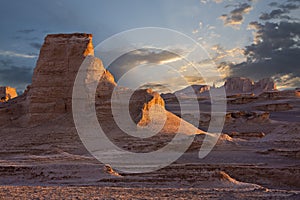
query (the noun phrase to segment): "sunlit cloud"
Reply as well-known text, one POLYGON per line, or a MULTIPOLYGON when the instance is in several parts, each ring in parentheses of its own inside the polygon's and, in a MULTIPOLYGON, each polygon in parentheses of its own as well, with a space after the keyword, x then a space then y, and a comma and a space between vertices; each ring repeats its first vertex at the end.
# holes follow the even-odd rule
POLYGON ((241 24, 243 23, 244 19, 244 15, 249 13, 253 8, 250 4, 246 3, 242 3, 244 4, 239 4, 235 6, 237 7, 228 14, 224 14, 219 17, 223 22, 225 26, 230 26, 234 28, 239 29, 241 24))
POLYGON ((293 88, 299 87, 300 79, 300 77, 295 76, 291 73, 287 74, 279 74, 272 76, 272 78, 276 83, 278 89, 282 89, 293 88))

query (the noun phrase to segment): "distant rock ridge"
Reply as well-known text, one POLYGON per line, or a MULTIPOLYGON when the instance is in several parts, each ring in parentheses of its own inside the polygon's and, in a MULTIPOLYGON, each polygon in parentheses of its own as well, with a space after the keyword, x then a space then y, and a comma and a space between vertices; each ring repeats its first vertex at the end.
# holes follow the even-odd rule
POLYGON ((254 81, 248 78, 240 77, 231 77, 233 78, 228 78, 225 82, 224 86, 227 94, 231 94, 230 95, 234 94, 253 93, 253 94, 258 95, 264 92, 272 91, 276 91, 277 89, 275 83, 271 78, 267 78, 259 80, 258 82, 254 82, 254 81))
POLYGON ((7 86, 1 86, 0 89, 0 102, 5 102, 9 100, 17 97, 18 95, 16 91, 16 88, 14 88, 7 86))
MULTIPOLYGON (((226 92, 227 96, 246 95, 251 95, 249 96, 256 95, 260 95, 263 93, 268 92, 272 92, 277 91, 276 85, 274 81, 270 78, 266 78, 258 81, 259 82, 254 82, 254 81, 248 78, 242 77, 234 77, 226 79, 224 86, 221 87, 221 89, 224 88, 226 92)), ((207 85, 191 85, 183 89, 176 91, 173 93, 162 94, 162 98, 163 97, 165 101, 172 101, 172 99, 181 98, 209 98, 210 96, 209 92, 212 88, 211 86, 207 85)))
POLYGON ((178 96, 186 96, 184 95, 188 96, 195 95, 199 96, 201 94, 210 90, 210 86, 208 85, 192 85, 190 86, 189 86, 181 90, 175 92, 175 95, 178 96))

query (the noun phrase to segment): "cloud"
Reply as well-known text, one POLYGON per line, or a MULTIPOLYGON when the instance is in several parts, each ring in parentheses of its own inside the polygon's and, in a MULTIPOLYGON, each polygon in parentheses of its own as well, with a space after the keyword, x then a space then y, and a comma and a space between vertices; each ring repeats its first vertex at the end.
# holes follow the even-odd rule
POLYGON ((40 50, 42 46, 42 44, 35 42, 33 42, 29 44, 30 46, 38 50, 40 50))
POLYGON ((239 28, 239 24, 240 25, 243 23, 244 19, 244 15, 249 13, 252 9, 252 7, 250 4, 246 3, 242 3, 235 6, 236 8, 233 10, 228 14, 224 14, 220 16, 220 19, 223 20, 225 26, 230 26, 234 28, 239 28))
POLYGON ((173 91, 168 88, 170 87, 169 84, 165 83, 148 83, 143 85, 139 88, 142 89, 147 89, 149 88, 159 93, 166 93, 171 92, 173 91))
POLYGON ((0 57, 0 85, 5 86, 9 86, 17 88, 17 91, 21 92, 22 91, 26 88, 26 86, 30 84, 32 80, 33 68, 27 66, 30 66, 30 64, 25 64, 24 60, 15 59, 11 59, 7 57, 0 57))
POLYGON ((211 1, 209 0, 201 0, 199 1, 203 4, 206 4, 211 1))
POLYGON ((272 2, 268 4, 269 6, 274 7, 278 6, 278 3, 276 2, 272 2))
POLYGON ((37 58, 37 55, 28 54, 18 53, 11 51, 6 51, 0 50, 0 56, 16 57, 21 58, 37 58))
POLYGON ((300 77, 295 77, 294 74, 290 73, 288 74, 277 74, 273 76, 272 77, 272 78, 277 84, 278 89, 295 88, 299 87, 300 79, 300 77))
POLYGON ((128 53, 120 57, 111 64, 108 68, 109 72, 110 70, 114 76, 116 80, 119 80, 122 76, 124 74, 128 71, 136 67, 137 66, 144 64, 155 64, 159 65, 166 64, 182 60, 182 58, 175 53, 171 53, 176 51, 179 52, 183 50, 175 50, 171 52, 169 51, 160 50, 152 49, 140 49, 128 53))
POLYGON ((218 4, 223 2, 223 0, 213 0, 215 3, 219 3, 218 4))
POLYGON ((34 29, 22 29, 24 30, 19 30, 17 31, 18 33, 27 34, 37 31, 34 29))
MULTIPOLYGON (((299 3, 297 6, 297 4, 289 3, 287 4, 283 4, 279 5, 279 7, 285 10, 289 10, 290 11, 291 10, 295 10, 299 8, 300 7, 299 3)), ((300 2, 298 1, 297 1, 298 3, 300 2)))
POLYGON ((268 22, 263 25, 256 22, 252 22, 251 25, 256 28, 256 34, 254 39, 255 43, 245 48, 245 54, 248 56, 249 60, 255 61, 256 60, 263 60, 267 58, 273 57, 275 55, 282 54, 281 52, 292 50, 297 47, 298 43, 298 39, 296 39, 300 37, 300 23, 294 22, 286 22, 282 21, 284 22, 274 23, 268 22))
MULTIPOLYGON (((268 5, 272 7, 276 7, 278 8, 273 10, 269 13, 265 13, 267 12, 262 13, 262 15, 258 18, 262 20, 280 19, 286 19, 288 20, 293 19, 288 15, 292 10, 296 10, 300 8, 300 4, 290 3, 279 4, 275 2, 273 2, 268 5)), ((300 2, 298 1, 293 1, 298 3, 300 2)), ((294 2, 292 1, 287 1, 290 2, 294 2)))
MULTIPOLYGON (((178 77, 169 77, 169 78, 159 82, 153 82, 147 83, 141 86, 140 88, 143 89, 150 88, 155 91, 161 93, 171 93, 188 86, 193 85, 206 84, 203 78, 199 76, 186 76, 180 77, 176 76, 178 77)), ((212 82, 216 79, 212 77, 213 78, 208 77, 209 82, 212 82)))
POLYGON ((267 20, 279 18, 281 17, 282 19, 282 14, 288 13, 282 9, 276 9, 274 10, 273 10, 269 13, 264 13, 258 18, 262 20, 267 20))
POLYGON ((293 87, 300 84, 299 78, 300 74, 299 60, 300 50, 299 40, 300 36, 300 23, 294 22, 283 21, 278 23, 268 22, 261 24, 257 22, 253 22, 248 25, 256 31, 256 32, 253 44, 245 47, 244 53, 247 58, 247 61, 238 64, 226 63, 228 65, 222 65, 223 69, 228 70, 229 76, 244 76, 252 78, 255 80, 267 77, 282 77, 276 79, 279 86, 289 87, 293 87), (288 74, 289 79, 284 78, 288 74))
POLYGON ((218 4, 223 2, 223 0, 200 0, 200 1, 202 4, 206 4, 210 2, 213 2, 218 4))
POLYGON ((205 83, 204 79, 198 76, 184 76, 184 77, 188 83, 190 85, 201 84, 205 84, 205 83))
POLYGON ((8 68, 2 68, 2 65, 0 68, 0 84, 17 88, 18 91, 23 91, 26 87, 28 85, 31 83, 31 79, 33 71, 33 69, 32 68, 24 67, 11 66, 8 68))

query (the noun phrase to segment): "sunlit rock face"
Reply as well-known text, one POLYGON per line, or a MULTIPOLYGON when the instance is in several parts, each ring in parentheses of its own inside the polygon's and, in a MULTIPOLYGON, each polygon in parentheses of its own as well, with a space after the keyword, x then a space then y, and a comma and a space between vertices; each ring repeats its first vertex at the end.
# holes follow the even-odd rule
POLYGON ((276 87, 276 86, 273 80, 269 78, 267 78, 257 81, 259 82, 254 82, 254 81, 248 78, 238 77, 234 77, 232 78, 228 78, 225 83, 224 86, 227 93, 228 94, 238 94, 249 93, 253 93, 257 95, 267 91, 273 91, 277 90, 276 87))
POLYGON ((15 88, 10 87, 6 86, 2 86, 4 87, 0 87, 0 102, 5 102, 18 96, 15 88))
POLYGON ((160 106, 165 109, 165 105, 164 101, 158 93, 154 92, 150 89, 141 89, 143 90, 138 90, 134 92, 130 99, 130 103, 129 107, 130 111, 130 114, 134 122, 142 126, 147 125, 150 121, 151 120, 149 114, 151 108, 156 105, 160 106))
POLYGON ((22 105, 16 103, 18 98, 17 99, 18 96, 15 88, 10 87, 6 86, 2 86, 4 87, 0 87, 0 127, 10 124, 11 121, 16 119, 23 114, 24 110, 22 106, 22 105))
POLYGON ((160 132, 162 133, 173 134, 178 132, 178 131, 184 134, 190 135, 191 134, 200 134, 205 133, 194 126, 170 112, 165 109, 165 103, 162 97, 158 93, 153 91, 150 89, 142 89, 134 92, 130 99, 130 103, 129 108, 130 114, 134 122, 140 127, 146 127, 150 124, 158 124, 163 123, 160 132))

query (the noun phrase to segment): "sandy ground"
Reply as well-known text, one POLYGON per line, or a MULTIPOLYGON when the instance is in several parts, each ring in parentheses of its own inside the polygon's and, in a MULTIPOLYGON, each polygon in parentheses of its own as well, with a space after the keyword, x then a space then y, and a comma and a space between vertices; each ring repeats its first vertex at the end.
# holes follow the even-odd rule
MULTIPOLYGON (((176 199, 300 199, 300 124, 298 120, 300 108, 299 99, 281 99, 280 102, 287 101, 294 107, 289 111, 271 112, 270 119, 264 122, 253 122, 242 119, 226 124, 223 131, 229 134, 233 131, 240 132, 239 137, 221 139, 210 154, 203 159, 198 159, 198 152, 203 140, 202 136, 197 136, 191 148, 178 160, 170 166, 153 172, 141 174, 126 174, 119 171, 119 177, 104 170, 104 164, 99 162, 90 155, 85 149, 77 135, 70 116, 65 116, 40 126, 24 128, 12 125, 1 128, 0 137, 0 199, 176 199), (243 137, 243 133, 256 133, 263 132, 264 137, 243 137)), ((169 140, 169 136, 160 137, 150 142, 145 141, 135 142, 123 136, 114 141, 125 149, 133 148, 137 151, 149 150, 157 148, 169 140)), ((246 104, 228 106, 228 111, 241 110, 252 110, 256 105, 270 102, 259 101, 246 104)))
POLYGON ((295 200, 299 199, 300 195, 299 193, 291 192, 288 193, 284 191, 276 190, 254 190, 253 191, 243 190, 212 189, 196 189, 192 188, 186 189, 181 189, 167 188, 163 189, 141 188, 106 187, 94 187, 90 186, 86 187, 64 187, 60 186, 44 187, 38 186, 34 187, 22 186, 18 187, 10 186, 0 186, 0 199, 67 199, 99 199, 107 200, 122 199, 163 199, 167 200, 172 199, 222 199, 226 200, 237 199, 276 199, 286 199, 295 200))

